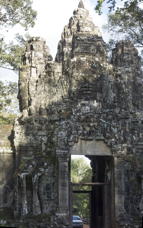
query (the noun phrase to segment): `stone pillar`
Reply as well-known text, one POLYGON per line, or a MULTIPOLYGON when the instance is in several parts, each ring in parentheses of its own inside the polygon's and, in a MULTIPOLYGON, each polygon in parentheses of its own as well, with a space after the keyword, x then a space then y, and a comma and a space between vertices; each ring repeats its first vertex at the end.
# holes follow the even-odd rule
POLYGON ((17 218, 18 217, 21 215, 21 209, 20 211, 21 207, 21 202, 20 197, 21 199, 20 195, 21 196, 20 192, 20 188, 21 184, 20 185, 21 181, 20 177, 18 174, 16 181, 16 185, 14 194, 15 202, 15 207, 14 214, 17 218))
POLYGON ((26 187, 26 176, 27 174, 26 173, 22 173, 20 177, 21 177, 22 183, 22 216, 26 215, 28 212, 27 202, 26 187))
MULTIPOLYGON (((97 219, 98 210, 97 199, 97 190, 96 186, 92 186, 92 188, 90 200, 91 209, 90 228, 94 228, 96 227, 97 219)), ((96 182, 97 180, 97 172, 96 174, 97 169, 96 162, 96 158, 92 158, 91 162, 92 172, 92 182, 96 182)))
POLYGON ((114 202, 114 191, 112 191, 112 188, 114 188, 113 171, 113 164, 112 159, 110 160, 105 160, 105 175, 104 180, 105 182, 103 194, 104 203, 103 201, 104 213, 104 228, 111 228, 116 227, 113 224, 114 216, 114 212, 113 208, 114 202))
MULTIPOLYGON (((142 194, 139 206, 141 216, 142 220, 142 224, 143 222, 143 175, 141 175, 141 184, 142 194)), ((142 225, 142 227, 143 227, 143 226, 142 225)))
POLYGON ((0 208, 4 207, 3 206, 3 187, 0 187, 0 208))
POLYGON ((36 215, 41 214, 40 203, 38 197, 38 187, 39 175, 38 174, 34 176, 32 180, 33 184, 33 215, 36 215))
POLYGON ((59 167, 58 174, 59 172, 59 213, 64 214, 69 214, 69 204, 70 206, 69 197, 69 159, 68 152, 60 153, 60 155, 58 155, 59 167))
POLYGON ((121 164, 123 162, 118 158, 114 157, 114 162, 115 168, 114 166, 115 173, 114 171, 115 179, 115 216, 116 224, 120 225, 117 223, 122 220, 121 219, 125 218, 126 214, 124 207, 124 199, 125 191, 124 187, 125 189, 124 182, 124 170, 121 164))

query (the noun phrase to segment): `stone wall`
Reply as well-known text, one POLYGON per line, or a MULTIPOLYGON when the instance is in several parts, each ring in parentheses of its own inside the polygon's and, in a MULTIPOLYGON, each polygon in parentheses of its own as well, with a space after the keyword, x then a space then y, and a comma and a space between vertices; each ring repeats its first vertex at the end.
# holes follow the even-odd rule
POLYGON ((0 127, 0 222, 2 225, 5 224, 7 218, 8 218, 12 217, 13 213, 11 209, 11 207, 13 203, 13 192, 14 184, 13 180, 14 164, 14 153, 13 153, 10 141, 11 132, 13 127, 12 125, 1 124, 0 127))
POLYGON ((112 172, 112 194, 111 213, 107 213, 107 217, 112 214, 109 224, 101 228, 136 228, 141 226, 141 222, 143 209, 143 201, 142 197, 143 187, 142 181, 143 171, 142 141, 143 137, 143 116, 142 112, 143 76, 141 69, 140 59, 137 51, 131 42, 123 41, 118 43, 113 51, 110 63, 107 57, 106 46, 97 27, 93 23, 88 12, 83 6, 81 1, 78 8, 75 12, 73 16, 69 21, 69 24, 65 27, 60 40, 55 61, 53 61, 45 42, 39 38, 33 38, 28 42, 21 68, 19 83, 19 99, 21 111, 21 115, 15 122, 13 140, 15 155, 15 162, 16 166, 13 175, 15 185, 13 191, 15 196, 12 205, 14 210, 15 220, 19 227, 23 226, 31 228, 39 227, 56 228, 65 228, 71 227, 70 214, 70 179, 69 164, 71 153, 86 153, 85 149, 82 149, 81 144, 87 145, 87 155, 93 155, 95 146, 95 156, 111 156, 114 162, 112 172))

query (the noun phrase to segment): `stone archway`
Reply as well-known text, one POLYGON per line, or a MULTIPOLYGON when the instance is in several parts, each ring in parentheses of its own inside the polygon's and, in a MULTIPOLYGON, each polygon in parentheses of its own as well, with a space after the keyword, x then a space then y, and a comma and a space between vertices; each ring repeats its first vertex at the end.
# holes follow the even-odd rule
MULTIPOLYGON (((83 140, 79 140, 78 142, 74 144, 70 151, 71 155, 84 155, 88 157, 91 161, 92 173, 91 189, 90 196, 90 228, 112 228, 114 223, 114 168, 114 159, 111 152, 111 149, 101 140, 96 141, 96 140, 87 141, 83 140)), ((71 212, 71 207, 70 210, 71 212)))

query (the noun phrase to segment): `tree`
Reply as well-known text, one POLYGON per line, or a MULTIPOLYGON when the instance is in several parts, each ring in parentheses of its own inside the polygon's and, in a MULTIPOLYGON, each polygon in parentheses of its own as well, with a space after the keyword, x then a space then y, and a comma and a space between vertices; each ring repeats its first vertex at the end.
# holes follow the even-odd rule
POLYGON ((23 54, 24 53, 27 40, 31 37, 30 36, 26 34, 25 38, 19 35, 16 35, 15 42, 13 42, 13 41, 8 44, 7 44, 3 42, 0 43, 0 57, 1 55, 0 61, 0 65, 3 66, 11 67, 15 70, 18 70, 21 64, 21 57, 23 54))
POLYGON ((17 94, 18 89, 17 87, 17 83, 13 82, 3 83, 1 80, 0 83, 0 112, 3 111, 8 111, 9 109, 9 105, 10 105, 12 101, 12 97, 16 94, 17 94))
MULTIPOLYGON (((3 66, 10 66, 14 68, 12 69, 18 69, 20 64, 21 58, 24 48, 24 40, 19 34, 15 40, 16 41, 10 42, 8 45, 5 41, 5 39, 4 35, 9 29, 10 28, 16 26, 14 25, 18 25, 22 26, 26 31, 29 27, 33 27, 36 16, 36 12, 32 8, 32 0, 0 0, 0 27, 1 31, 0 38, 0 65, 3 66)), ((18 109, 17 101, 16 96, 17 98, 17 84, 12 82, 6 83, 2 83, 4 82, 0 81, 0 123, 9 123, 10 120, 11 122, 11 116, 13 119, 13 113, 16 113, 18 109)))
POLYGON ((89 180, 91 177, 91 169, 90 165, 86 162, 84 158, 75 158, 77 159, 72 159, 71 162, 71 180, 73 183, 77 183, 89 181, 89 180))
MULTIPOLYGON (((90 165, 86 162, 84 158, 79 158, 75 159, 72 159, 71 164, 71 181, 74 183, 80 183, 89 182, 91 181, 92 171, 90 165)), ((89 219, 89 194, 77 193, 73 193, 73 214, 76 214, 81 216, 81 217, 89 219)), ((82 186, 82 190, 87 190, 87 186, 84 186, 83 188, 82 186)), ((81 187, 77 186, 76 189, 77 190, 81 190, 81 187)))
POLYGON ((0 124, 8 124, 12 123, 18 111, 17 106, 18 108, 17 93, 18 89, 17 87, 17 83, 13 82, 11 82, 3 83, 1 80, 0 83, 0 124))
POLYGON ((34 25, 35 20, 36 16, 36 12, 32 8, 32 0, 0 0, 0 26, 2 33, 0 36, 0 62, 1 66, 4 65, 12 66, 14 69, 18 69, 20 64, 20 58, 23 52, 24 48, 24 43, 22 37, 18 36, 16 37, 15 41, 8 44, 5 42, 4 35, 5 32, 4 29, 9 30, 9 28, 13 27, 16 25, 21 25, 26 31, 29 27, 33 27, 34 25))
MULTIPOLYGON (((98 13, 102 13, 102 11, 105 5, 107 6, 110 12, 115 10, 116 9, 118 4, 118 0, 97 0, 97 3, 95 9, 98 13)), ((132 4, 136 3, 134 4, 138 4, 142 2, 142 0, 121 0, 120 3, 124 2, 124 5, 132 4)))
POLYGON ((95 9, 100 13, 103 11, 105 5, 109 7, 108 25, 105 26, 106 30, 108 29, 112 36, 114 35, 114 40, 113 42, 113 38, 110 43, 114 43, 115 40, 118 40, 119 36, 123 38, 124 39, 128 39, 132 41, 136 46, 142 48, 143 46, 143 10, 141 7, 141 2, 143 5, 143 0, 126 0, 119 2, 124 6, 120 7, 118 5, 118 1, 116 0, 98 0, 98 2, 95 9))
POLYGON ((13 26, 17 24, 19 24, 23 26, 23 27, 27 29, 30 26, 34 26, 34 21, 36 17, 36 13, 32 8, 32 1, 30 0, 0 0, 0 26, 8 27, 9 26, 13 26))
POLYGON ((109 15, 108 26, 109 31, 115 34, 122 34, 124 38, 131 40, 137 47, 139 47, 143 48, 143 9, 140 8, 137 1, 134 1, 130 2, 126 2, 123 8, 119 8, 113 13, 109 15))

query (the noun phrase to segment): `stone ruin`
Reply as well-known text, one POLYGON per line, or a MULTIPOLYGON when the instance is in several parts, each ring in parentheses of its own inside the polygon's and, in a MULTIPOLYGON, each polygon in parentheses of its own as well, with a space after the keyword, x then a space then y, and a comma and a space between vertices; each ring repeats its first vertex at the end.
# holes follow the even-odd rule
POLYGON ((13 157, 11 161, 13 165, 11 176, 3 189, 3 196, 4 200, 0 208, 0 222, 1 226, 24 228, 70 228, 72 211, 71 200, 70 163, 71 155, 85 155, 90 159, 93 173, 92 182, 100 184, 92 186, 91 195, 91 221, 90 228, 143 228, 143 222, 143 98, 143 76, 140 58, 136 49, 130 41, 122 41, 118 42, 112 52, 112 57, 110 61, 107 56, 106 45, 98 28, 93 23, 81 0, 78 9, 74 11, 73 16, 65 27, 60 40, 56 57, 54 62, 44 41, 39 38, 33 38, 28 42, 25 54, 22 58, 22 64, 19 79, 19 100, 21 115, 15 122, 12 135, 13 157))

